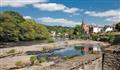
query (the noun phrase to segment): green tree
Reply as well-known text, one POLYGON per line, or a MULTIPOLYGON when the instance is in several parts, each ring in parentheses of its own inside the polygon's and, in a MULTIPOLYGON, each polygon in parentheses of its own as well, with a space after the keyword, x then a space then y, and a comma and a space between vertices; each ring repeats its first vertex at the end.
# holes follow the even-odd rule
POLYGON ((37 24, 37 26, 36 24, 34 28, 37 34, 36 35, 36 39, 39 39, 44 40, 50 38, 50 35, 46 27, 40 24, 37 24))
POLYGON ((14 11, 5 11, 2 13, 7 14, 8 14, 13 17, 15 22, 18 23, 25 21, 25 20, 22 15, 21 16, 18 12, 14 11))
POLYGON ((19 24, 19 29, 20 31, 19 36, 20 40, 34 40, 35 38, 35 30, 34 30, 32 25, 30 21, 26 21, 24 22, 19 24))
POLYGON ((38 23, 33 20, 27 20, 23 18, 23 16, 18 13, 14 11, 4 11, 6 12, 1 12, 0 15, 0 41, 21 41, 36 40, 46 40, 50 38, 50 35, 47 28, 43 25, 38 23))
POLYGON ((120 22, 118 22, 115 27, 119 32, 120 30, 120 22))
POLYGON ((73 35, 74 33, 75 38, 82 38, 86 35, 85 34, 81 25, 76 25, 74 29, 73 35))
POLYGON ((14 19, 13 17, 8 14, 1 13, 0 16, 0 42, 1 40, 4 41, 18 41, 18 34, 19 32, 15 24, 14 19))

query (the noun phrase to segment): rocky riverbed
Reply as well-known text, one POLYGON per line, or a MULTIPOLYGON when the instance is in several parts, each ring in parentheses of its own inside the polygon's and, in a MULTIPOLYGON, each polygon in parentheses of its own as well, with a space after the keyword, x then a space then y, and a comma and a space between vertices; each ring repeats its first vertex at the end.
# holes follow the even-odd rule
MULTIPOLYGON (((0 55, 3 55, 7 53, 5 52, 8 52, 13 49, 15 49, 15 52, 21 52, 21 55, 7 56, 9 57, 0 58, 0 70, 6 70, 12 67, 15 67, 15 62, 19 61, 23 61, 24 62, 29 63, 29 58, 33 55, 27 55, 26 52, 29 51, 43 51, 44 49, 47 50, 58 48, 66 47, 64 46, 66 45, 81 44, 88 45, 99 44, 103 46, 103 45, 109 45, 101 42, 92 41, 88 40, 87 41, 81 40, 75 40, 77 41, 73 40, 71 40, 69 41, 58 42, 46 44, 45 43, 43 44, 36 44, 28 46, 20 46, 16 47, 18 46, 7 48, 1 48, 0 51, 0 55)), ((43 63, 43 66, 33 66, 26 68, 27 67, 20 69, 22 70, 26 69, 28 70, 28 68, 32 70, 46 70, 44 69, 49 70, 49 69, 52 70, 69 70, 73 68, 74 70, 74 64, 78 64, 79 66, 79 63, 89 60, 95 59, 99 56, 96 57, 96 55, 87 55, 83 56, 80 56, 70 60, 63 60, 57 61, 60 63, 54 63, 53 61, 53 65, 50 61, 50 64, 48 63, 48 66, 44 66, 47 65, 47 64, 44 65, 43 63)))

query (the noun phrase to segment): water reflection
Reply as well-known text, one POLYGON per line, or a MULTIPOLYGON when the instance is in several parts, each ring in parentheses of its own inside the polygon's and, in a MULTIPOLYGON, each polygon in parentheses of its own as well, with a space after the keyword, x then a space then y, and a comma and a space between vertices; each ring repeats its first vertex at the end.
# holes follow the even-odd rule
MULTIPOLYGON (((51 52, 43 53, 39 54, 38 56, 42 57, 40 56, 43 55, 41 56, 45 55, 45 57, 48 53, 50 58, 51 55, 52 56, 64 57, 68 56, 66 57, 77 56, 81 56, 86 54, 90 54, 89 53, 94 51, 95 49, 97 52, 98 46, 88 46, 74 45, 75 46, 72 45, 70 46, 68 46, 64 48, 56 49, 51 50, 51 52)), ((99 48, 100 48, 100 47, 99 46, 99 48)))
POLYGON ((54 54, 60 56, 60 57, 71 56, 80 56, 84 54, 84 52, 79 49, 80 50, 77 49, 76 51, 75 47, 66 47, 68 48, 61 49, 53 52, 54 54))

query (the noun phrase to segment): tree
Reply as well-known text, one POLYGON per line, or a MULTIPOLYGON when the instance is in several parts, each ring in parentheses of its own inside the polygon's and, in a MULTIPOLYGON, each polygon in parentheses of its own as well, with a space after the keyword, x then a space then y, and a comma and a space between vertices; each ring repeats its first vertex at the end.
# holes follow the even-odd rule
POLYGON ((29 41, 30 40, 35 40, 35 34, 36 34, 34 29, 33 28, 32 23, 29 21, 28 20, 24 21, 24 22, 19 24, 19 29, 20 31, 19 36, 20 40, 25 40, 23 41, 27 40, 29 41))
POLYGON ((0 41, 5 41, 5 42, 9 41, 7 42, 12 41, 22 41, 37 40, 46 40, 50 38, 50 35, 47 28, 43 25, 38 23, 33 20, 27 20, 23 18, 23 16, 18 13, 14 11, 7 11, 0 13, 0 41))
POLYGON ((74 32, 73 33, 76 38, 81 38, 85 36, 85 34, 81 25, 76 25, 74 29, 74 32))
POLYGON ((119 32, 120 30, 120 22, 118 22, 115 27, 119 32))
POLYGON ((2 13, 7 14, 8 14, 13 17, 16 23, 19 23, 25 21, 25 20, 22 15, 21 16, 18 12, 14 11, 5 11, 2 13))
POLYGON ((15 21, 13 17, 8 14, 2 13, 0 15, 0 42, 1 40, 4 41, 18 41, 18 35, 19 31, 16 26, 15 23, 15 21))

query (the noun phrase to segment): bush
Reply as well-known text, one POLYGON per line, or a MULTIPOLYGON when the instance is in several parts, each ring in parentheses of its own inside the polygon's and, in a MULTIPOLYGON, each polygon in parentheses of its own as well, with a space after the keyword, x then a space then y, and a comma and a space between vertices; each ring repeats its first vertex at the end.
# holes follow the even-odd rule
POLYGON ((43 56, 38 59, 39 63, 45 62, 48 61, 47 57, 43 56))
POLYGON ((99 37, 99 35, 92 35, 92 40, 93 40, 97 41, 99 37))
POLYGON ((99 36, 99 41, 108 42, 109 42, 109 38, 111 37, 108 36, 101 36, 100 38, 99 36))
POLYGON ((111 37, 109 41, 111 44, 115 44, 120 43, 120 39, 119 38, 111 37))
MULTIPOLYGON (((108 35, 104 35, 100 36, 99 34, 97 35, 92 35, 92 40, 105 42, 110 42, 108 43, 115 44, 120 43, 120 41, 119 37, 115 37, 117 36, 113 34, 114 35, 110 35, 106 34, 108 35)), ((119 36, 119 35, 118 34, 118 36, 119 36)))
POLYGON ((35 56, 31 56, 30 59, 31 65, 34 65, 36 60, 37 60, 37 57, 35 56))
POLYGON ((19 67, 20 68, 24 66, 24 63, 22 61, 18 61, 15 63, 16 67, 19 67))

